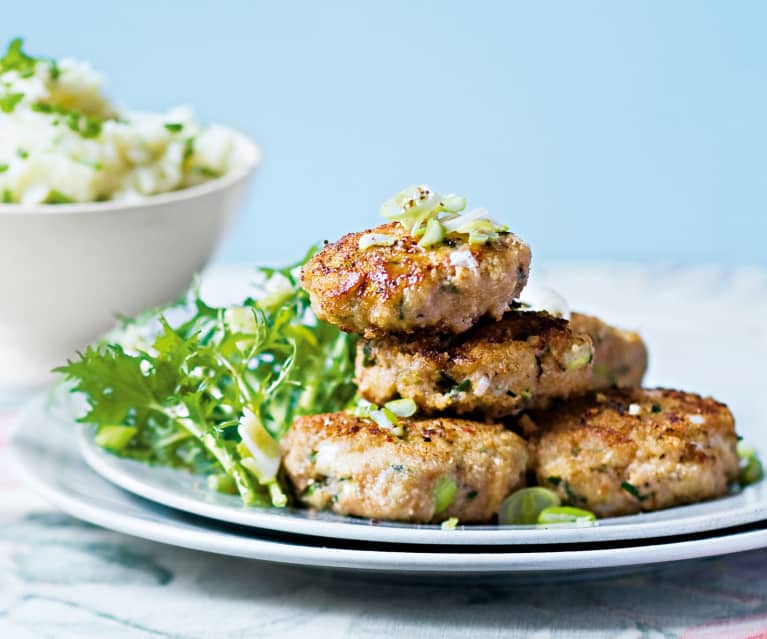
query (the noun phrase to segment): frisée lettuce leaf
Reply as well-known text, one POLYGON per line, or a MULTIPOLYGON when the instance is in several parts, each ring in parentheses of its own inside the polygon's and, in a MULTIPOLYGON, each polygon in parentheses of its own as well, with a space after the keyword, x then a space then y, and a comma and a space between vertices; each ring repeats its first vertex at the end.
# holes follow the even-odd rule
POLYGON ((86 349, 57 370, 73 383, 73 391, 84 394, 89 409, 79 420, 96 426, 95 442, 118 455, 150 463, 180 468, 209 477, 209 484, 240 495, 245 504, 284 506, 288 501, 279 472, 279 440, 297 415, 343 410, 355 396, 353 357, 356 338, 316 319, 311 310, 308 296, 298 283, 298 271, 303 261, 281 269, 262 269, 261 294, 227 307, 210 306, 202 299, 196 286, 181 302, 123 321, 122 326, 105 340, 86 349))

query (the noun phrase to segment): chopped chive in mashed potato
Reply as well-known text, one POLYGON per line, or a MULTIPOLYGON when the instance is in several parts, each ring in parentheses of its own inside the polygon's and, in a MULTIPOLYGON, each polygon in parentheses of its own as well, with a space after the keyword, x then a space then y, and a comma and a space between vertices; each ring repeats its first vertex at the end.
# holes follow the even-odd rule
POLYGON ((236 161, 233 136, 228 130, 216 126, 202 127, 188 108, 175 108, 164 114, 137 113, 120 110, 102 94, 102 78, 88 63, 66 58, 59 60, 33 57, 24 52, 22 39, 14 39, 0 60, 0 203, 49 204, 138 199, 189 187, 223 175, 233 168, 236 161))

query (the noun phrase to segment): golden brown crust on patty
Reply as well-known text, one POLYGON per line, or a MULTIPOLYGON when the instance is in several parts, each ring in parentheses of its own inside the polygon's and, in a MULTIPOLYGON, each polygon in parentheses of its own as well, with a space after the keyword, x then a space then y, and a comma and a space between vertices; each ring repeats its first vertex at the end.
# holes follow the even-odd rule
POLYGON ((545 407, 553 399, 587 392, 591 387, 591 358, 594 352, 588 335, 573 333, 565 320, 544 313, 509 312, 498 322, 483 322, 461 335, 424 335, 409 338, 387 337, 359 341, 356 362, 356 375, 360 393, 365 399, 380 405, 398 396, 413 399, 421 411, 427 414, 445 411, 461 414, 476 414, 488 418, 501 418, 534 407, 545 407))
POLYGON ((398 223, 390 223, 368 231, 348 234, 319 251, 302 269, 302 285, 309 292, 313 308, 318 317, 347 331, 371 336, 392 333, 408 333, 424 329, 453 333, 463 332, 485 315, 499 320, 526 284, 531 258, 529 247, 512 234, 504 234, 485 245, 471 245, 459 236, 451 236, 440 245, 424 248, 398 223), (363 250, 359 248, 360 237, 371 232, 396 237, 394 246, 373 246, 363 250))
POLYGON ((599 318, 579 313, 572 313, 570 320, 570 329, 577 333, 585 333, 591 337, 595 351, 593 364, 592 389, 597 390, 615 386, 622 388, 640 386, 647 368, 648 356, 646 345, 638 333, 627 331, 608 325, 599 318))
POLYGON ((302 502, 318 509, 326 508, 340 514, 421 523, 441 521, 456 516, 463 522, 485 522, 491 519, 506 496, 524 484, 528 460, 527 445, 521 438, 500 426, 455 419, 401 420, 405 427, 405 435, 399 439, 369 420, 356 417, 348 413, 333 413, 298 418, 281 442, 284 466, 302 502), (436 486, 453 480, 457 488, 451 504, 441 512, 436 512, 436 486))
POLYGON ((674 390, 623 389, 601 392, 579 399, 560 403, 553 409, 525 416, 527 430, 536 429, 531 444, 536 475, 540 484, 556 490, 565 501, 591 510, 601 517, 622 515, 696 502, 725 495, 729 482, 737 478, 739 463, 736 449, 737 439, 733 417, 727 406, 709 398, 674 390))

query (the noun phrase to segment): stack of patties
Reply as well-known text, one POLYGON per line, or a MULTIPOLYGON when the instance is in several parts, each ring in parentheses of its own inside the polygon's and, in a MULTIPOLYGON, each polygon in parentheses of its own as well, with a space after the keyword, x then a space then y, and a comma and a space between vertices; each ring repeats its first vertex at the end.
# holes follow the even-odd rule
POLYGON ((720 496, 739 471, 733 418, 725 406, 695 395, 663 390, 638 390, 648 362, 645 345, 637 334, 616 329, 593 317, 575 313, 567 320, 546 312, 525 311, 517 301, 527 282, 531 257, 529 246, 478 210, 463 214, 464 198, 440 195, 425 187, 412 187, 385 204, 381 212, 394 221, 370 231, 349 234, 322 249, 303 267, 302 282, 318 318, 360 335, 355 372, 361 397, 371 403, 354 412, 299 417, 283 440, 284 466, 300 500, 314 508, 370 518, 415 522, 435 522, 454 517, 465 523, 492 521, 504 499, 532 479, 559 493, 564 503, 588 509, 601 516, 648 510, 720 496))

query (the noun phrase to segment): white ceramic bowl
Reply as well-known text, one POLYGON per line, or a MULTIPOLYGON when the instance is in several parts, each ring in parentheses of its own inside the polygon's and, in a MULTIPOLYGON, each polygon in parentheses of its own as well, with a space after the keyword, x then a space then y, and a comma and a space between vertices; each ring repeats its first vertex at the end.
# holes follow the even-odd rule
POLYGON ((132 315, 142 309, 177 299, 212 255, 244 197, 249 179, 260 158, 258 147, 244 135, 235 133, 238 167, 222 177, 194 187, 133 202, 110 202, 66 205, 0 205, 0 387, 21 389, 50 380, 50 370, 114 325, 117 314, 132 315))

